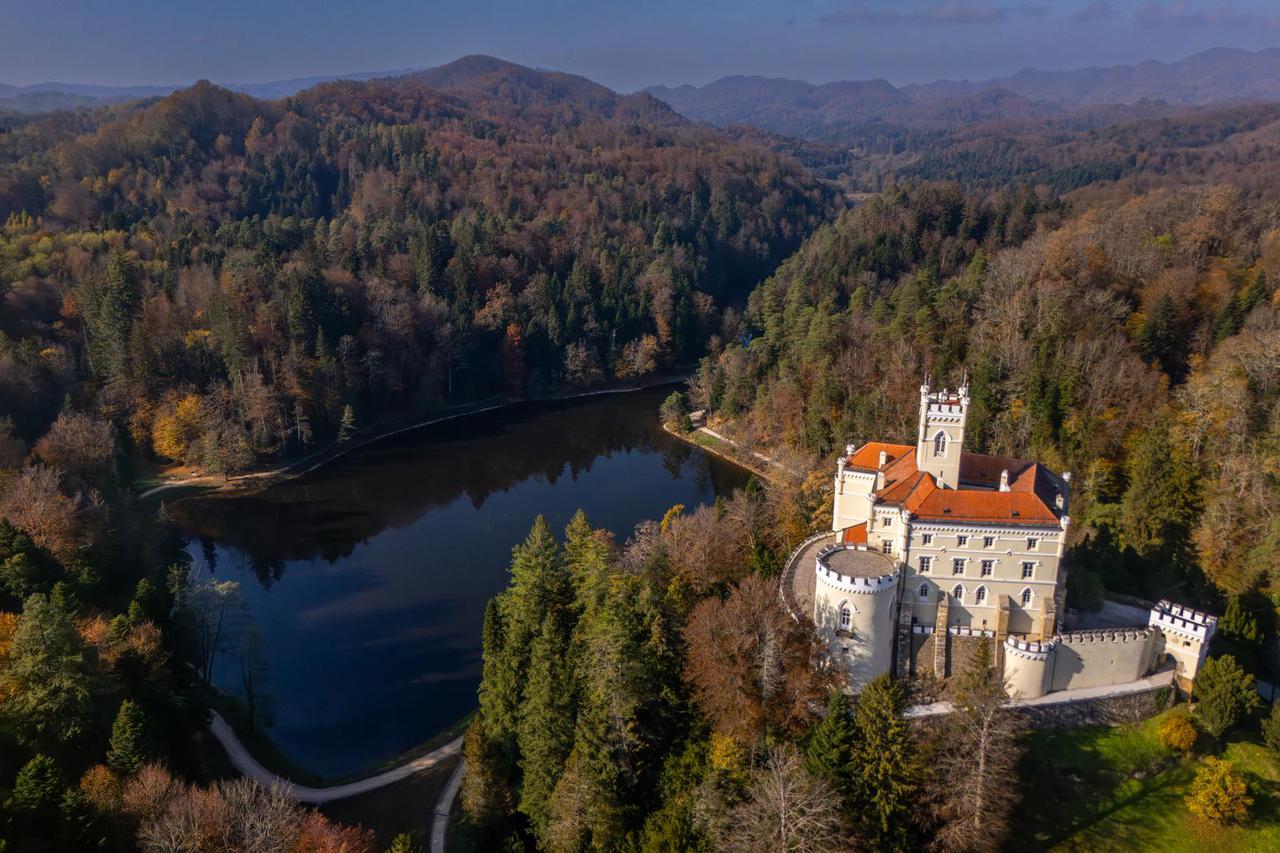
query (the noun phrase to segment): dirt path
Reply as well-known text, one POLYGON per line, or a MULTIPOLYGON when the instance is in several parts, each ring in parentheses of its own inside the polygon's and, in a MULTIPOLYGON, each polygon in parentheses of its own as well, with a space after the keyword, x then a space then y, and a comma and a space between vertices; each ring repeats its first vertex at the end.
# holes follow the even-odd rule
POLYGON ((241 773, 267 787, 278 785, 291 797, 303 803, 319 804, 345 798, 375 790, 420 772, 431 769, 461 753, 462 736, 432 751, 386 771, 357 781, 324 788, 314 788, 300 785, 278 776, 261 765, 248 751, 222 716, 214 710, 209 730, 226 751, 233 766, 241 773))
POLYGON ((466 765, 465 759, 461 759, 449 779, 437 802, 433 818, 430 843, 430 853, 444 853, 445 848, 448 822, 453 803, 458 793, 466 765))

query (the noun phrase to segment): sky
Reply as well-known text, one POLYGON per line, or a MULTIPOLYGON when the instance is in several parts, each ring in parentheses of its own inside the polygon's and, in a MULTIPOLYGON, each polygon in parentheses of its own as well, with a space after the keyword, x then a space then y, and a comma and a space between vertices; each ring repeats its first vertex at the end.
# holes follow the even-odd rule
POLYGON ((22 85, 50 81, 119 85, 188 83, 202 78, 224 83, 251 83, 306 76, 429 67, 472 53, 485 53, 528 65, 581 74, 623 92, 655 84, 705 83, 730 73, 781 76, 820 82, 881 77, 897 84, 946 78, 983 79, 1030 67, 1054 69, 1178 59, 1216 45, 1256 49, 1280 46, 1280 3, 1275 0, 1028 0, 630 0, 215 0, 44 0, 0 0, 0 82, 22 85))

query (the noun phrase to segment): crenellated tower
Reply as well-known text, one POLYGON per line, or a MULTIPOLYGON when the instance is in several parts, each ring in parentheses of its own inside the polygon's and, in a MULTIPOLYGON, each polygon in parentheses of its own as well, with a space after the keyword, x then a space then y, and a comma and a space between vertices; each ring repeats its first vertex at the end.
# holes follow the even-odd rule
POLYGON ((940 487, 954 490, 959 487, 961 461, 967 412, 970 402, 967 376, 955 392, 945 388, 940 391, 932 392, 927 377, 920 389, 920 411, 916 455, 917 470, 931 473, 940 487))

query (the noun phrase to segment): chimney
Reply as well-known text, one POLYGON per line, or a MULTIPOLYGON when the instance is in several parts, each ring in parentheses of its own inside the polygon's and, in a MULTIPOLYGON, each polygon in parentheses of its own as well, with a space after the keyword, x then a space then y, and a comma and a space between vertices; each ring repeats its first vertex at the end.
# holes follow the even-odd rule
POLYGON ((1004 492, 1010 491, 1009 482, 1009 473, 1007 469, 1003 469, 1001 473, 999 485, 999 491, 1004 492))
POLYGON ((881 450, 879 454, 878 463, 878 469, 882 469, 885 467, 887 460, 887 451, 881 450))

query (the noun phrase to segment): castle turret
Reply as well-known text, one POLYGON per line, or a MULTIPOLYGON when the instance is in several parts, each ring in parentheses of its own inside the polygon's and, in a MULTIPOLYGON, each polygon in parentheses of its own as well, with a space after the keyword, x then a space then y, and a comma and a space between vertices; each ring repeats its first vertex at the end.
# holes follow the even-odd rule
POLYGON ((933 393, 927 380, 920 388, 920 413, 916 455, 917 469, 932 474, 940 487, 954 489, 959 487, 960 468, 967 412, 970 402, 967 378, 955 392, 944 389, 933 393))

